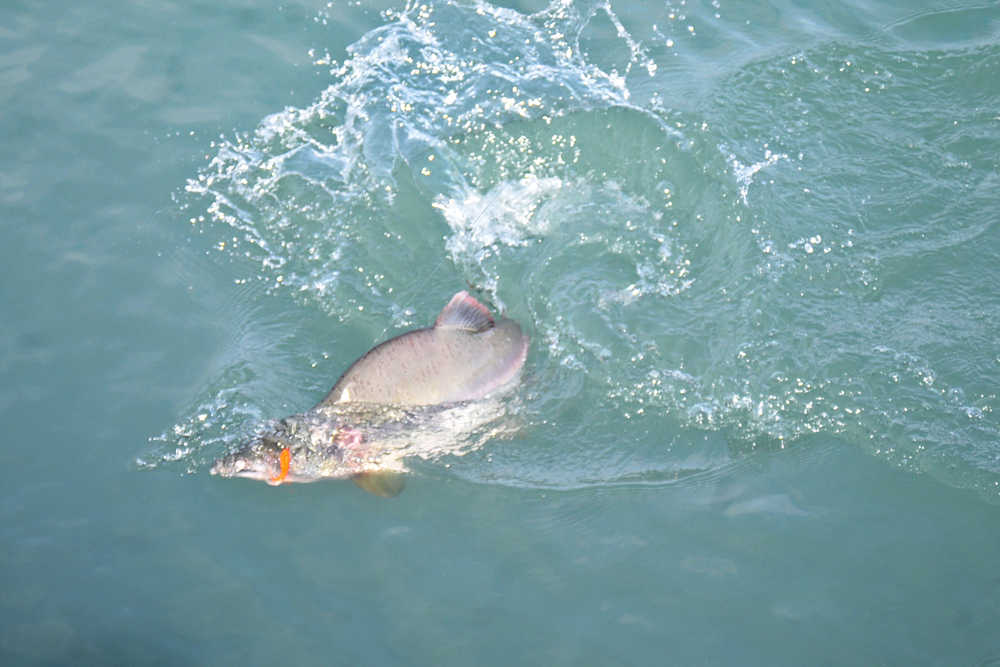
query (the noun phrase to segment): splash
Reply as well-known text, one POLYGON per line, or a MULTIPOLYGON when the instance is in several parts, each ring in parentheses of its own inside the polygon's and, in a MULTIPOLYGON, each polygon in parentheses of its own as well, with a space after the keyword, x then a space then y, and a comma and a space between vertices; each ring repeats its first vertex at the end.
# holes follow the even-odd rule
POLYGON ((767 167, 771 166, 783 159, 788 160, 788 155, 784 153, 774 153, 769 149, 765 149, 763 160, 747 165, 740 162, 733 153, 728 156, 733 172, 739 186, 739 193, 744 205, 749 205, 748 199, 749 189, 754 181, 754 176, 767 167))
POLYGON ((462 199, 437 197, 433 205, 441 211, 453 233, 445 245, 453 258, 472 256, 481 249, 498 244, 510 246, 524 246, 532 236, 543 236, 549 231, 552 220, 544 215, 539 215, 539 208, 563 187, 562 181, 554 177, 540 179, 531 175, 515 183, 503 182, 484 195, 477 192, 468 192, 462 199))
MULTIPOLYGON (((314 56, 331 81, 311 105, 272 113, 252 131, 214 144, 214 158, 187 184, 188 197, 205 201, 190 223, 219 257, 244 273, 236 279, 348 324, 385 334, 426 323, 420 316, 463 282, 476 286, 534 331, 533 392, 524 409, 536 427, 530 456, 515 444, 473 466, 471 477, 517 484, 566 486, 687 479, 722 469, 748 452, 798 446, 816 435, 854 444, 896 464, 975 486, 997 469, 988 448, 966 443, 996 442, 996 398, 986 387, 957 378, 895 332, 892 322, 920 319, 892 291, 894 267, 930 253, 988 241, 991 223, 975 213, 991 209, 992 181, 914 187, 972 167, 962 132, 983 122, 971 101, 951 108, 959 122, 934 129, 947 145, 909 135, 899 117, 877 119, 882 107, 904 115, 917 108, 907 93, 943 81, 948 62, 896 53, 847 52, 836 44, 744 64, 714 83, 695 84, 670 69, 723 22, 720 4, 672 3, 647 9, 651 25, 638 28, 617 16, 612 2, 556 1, 532 15, 480 2, 408 3, 351 46, 341 63, 323 51, 314 56), (874 151, 864 128, 874 123, 901 146, 929 148, 920 178, 900 171, 900 151, 874 151), (926 224, 924 209, 932 210, 953 189, 978 206, 953 205, 926 224), (908 212, 906 225, 889 224, 878 216, 893 207, 908 212), (648 444, 621 444, 622 430, 644 434, 648 444), (871 105, 873 95, 897 96, 889 107, 871 105), (880 201, 872 201, 872 173, 881 179, 880 201), (548 444, 559 460, 537 455, 548 444)), ((202 456, 199 441, 218 450, 241 422, 208 409, 227 384, 210 381, 191 417, 161 438, 158 456, 189 462, 202 456)), ((944 326, 936 343, 946 347, 964 333, 944 326)), ((995 313, 986 295, 962 312, 995 313)), ((238 380, 236 405, 254 393, 238 380)), ((958 310, 937 321, 964 321, 958 310)), ((982 343, 984 327, 967 339, 982 343)))
MULTIPOLYGON (((609 3, 557 3, 532 16, 479 1, 470 6, 447 3, 409 3, 402 10, 385 12, 386 24, 370 32, 348 48, 348 58, 338 63, 328 54, 314 55, 317 66, 328 67, 332 82, 309 107, 284 109, 265 118, 254 131, 212 144, 217 154, 186 187, 188 193, 208 199, 207 219, 231 229, 214 247, 246 267, 245 280, 265 283, 270 291, 288 291, 346 318, 351 310, 328 305, 341 302, 353 305, 394 292, 393 276, 363 271, 374 263, 369 249, 387 239, 401 240, 399 231, 389 220, 399 217, 401 207, 444 201, 463 201, 497 184, 482 170, 484 156, 462 152, 462 139, 502 128, 514 120, 551 122, 567 113, 629 105, 629 91, 622 76, 589 63, 582 55, 577 37, 598 12, 612 18, 619 38, 629 46, 628 71, 635 62, 654 72, 656 67, 616 17, 609 3), (400 186, 403 175, 417 189, 418 204, 400 186)), ((539 184, 546 184, 544 156, 534 167, 512 176, 517 181, 537 175, 539 184)), ((198 233, 206 233, 206 215, 189 220, 198 233)), ((453 255, 461 241, 453 240, 448 249, 453 255)))

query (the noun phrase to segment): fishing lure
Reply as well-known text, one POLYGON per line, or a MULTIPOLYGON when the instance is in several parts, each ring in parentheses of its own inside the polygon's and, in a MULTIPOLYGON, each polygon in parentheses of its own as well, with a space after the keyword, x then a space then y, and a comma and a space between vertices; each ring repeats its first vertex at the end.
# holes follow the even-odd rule
POLYGON ((280 485, 287 476, 289 471, 290 461, 291 456, 289 447, 285 447, 281 452, 279 457, 280 467, 280 471, 277 476, 269 478, 269 482, 274 485, 280 485))

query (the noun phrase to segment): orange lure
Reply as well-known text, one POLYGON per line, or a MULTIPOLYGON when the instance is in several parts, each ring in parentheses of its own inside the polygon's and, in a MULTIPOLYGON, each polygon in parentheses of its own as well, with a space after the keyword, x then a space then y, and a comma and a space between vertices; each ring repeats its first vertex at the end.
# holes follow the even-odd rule
POLYGON ((290 461, 290 448, 286 447, 281 452, 279 457, 280 467, 280 473, 276 476, 269 479, 271 483, 276 485, 281 483, 286 478, 289 471, 290 461))

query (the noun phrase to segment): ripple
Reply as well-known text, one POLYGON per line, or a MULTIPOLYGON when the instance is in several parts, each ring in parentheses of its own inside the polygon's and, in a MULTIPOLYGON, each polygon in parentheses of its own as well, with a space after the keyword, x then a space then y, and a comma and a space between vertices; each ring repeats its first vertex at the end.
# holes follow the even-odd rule
MULTIPOLYGON (((1000 257, 989 212, 997 206, 995 120, 981 109, 996 108, 995 86, 954 87, 954 71, 985 82, 1000 59, 996 46, 980 40, 943 53, 825 42, 713 70, 700 107, 669 86, 672 58, 711 43, 713 30, 731 30, 737 9, 670 11, 644 39, 620 21, 608 2, 556 4, 530 16, 486 3, 408 5, 351 46, 344 62, 317 56, 332 82, 311 105, 270 114, 251 132, 215 143, 211 160, 188 184, 182 203, 196 238, 204 238, 214 256, 239 271, 235 301, 275 298, 335 323, 357 354, 396 331, 428 323, 444 295, 468 284, 529 329, 534 341, 524 388, 525 436, 465 456, 460 474, 479 481, 546 488, 694 483, 756 454, 802 448, 817 435, 850 444, 901 467, 993 494, 1000 474, 991 324, 1000 312, 995 290, 978 285, 976 267, 1000 257), (926 114, 928 96, 940 113, 926 114)), ((219 359, 188 415, 158 440, 162 460, 196 461, 244 423, 265 418, 294 383, 292 367, 261 382, 262 366, 247 362, 295 334, 260 320, 251 307, 239 325, 240 353, 219 359)), ((298 340, 302 356, 323 362, 307 384, 317 391, 354 357, 298 340)), ((886 31, 917 30, 924 21, 970 18, 973 14, 911 18, 886 31)))

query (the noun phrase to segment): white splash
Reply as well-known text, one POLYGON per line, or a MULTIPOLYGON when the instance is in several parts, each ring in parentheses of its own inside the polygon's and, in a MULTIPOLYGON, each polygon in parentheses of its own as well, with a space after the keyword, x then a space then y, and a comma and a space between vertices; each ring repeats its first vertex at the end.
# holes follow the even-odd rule
POLYGON ((783 159, 788 159, 788 155, 784 153, 774 153, 770 150, 766 148, 763 160, 749 165, 744 165, 738 160, 734 154, 729 154, 729 160, 732 166, 734 174, 739 184, 739 190, 742 201, 744 205, 748 205, 748 190, 753 181, 754 176, 763 169, 774 164, 783 159))
POLYGON ((479 250, 498 244, 509 246, 522 246, 527 244, 529 238, 547 235, 551 222, 551 218, 539 214, 539 210, 545 202, 562 189, 563 181, 556 177, 540 178, 529 176, 517 181, 503 181, 484 194, 470 190, 461 198, 438 196, 432 205, 441 211, 454 234, 446 242, 447 249, 454 260, 473 258, 479 250))

